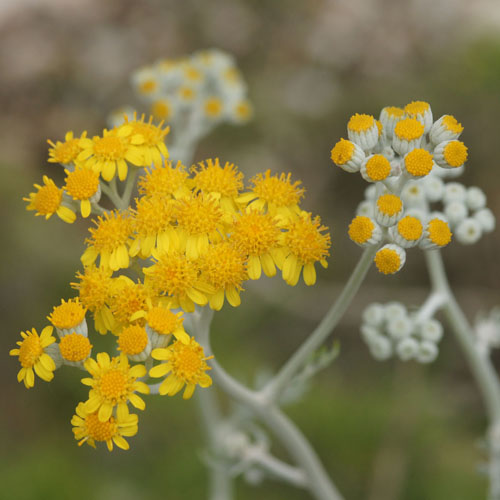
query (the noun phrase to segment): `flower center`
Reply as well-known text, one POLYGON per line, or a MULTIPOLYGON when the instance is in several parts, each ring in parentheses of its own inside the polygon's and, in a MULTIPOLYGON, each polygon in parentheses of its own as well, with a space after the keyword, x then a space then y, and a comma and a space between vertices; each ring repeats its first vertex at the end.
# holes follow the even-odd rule
POLYGON ((148 313, 146 321, 149 326, 156 332, 164 335, 170 334, 179 327, 182 321, 177 315, 173 313, 168 309, 161 307, 153 307, 148 313))
POLYGON ((180 350, 177 354, 174 359, 176 375, 189 381, 199 372, 202 367, 202 360, 199 353, 194 351, 189 346, 184 349, 180 350))
POLYGON ((398 271, 400 267, 401 260, 397 252, 393 249, 383 248, 377 252, 374 260, 377 268, 381 273, 386 274, 392 274, 398 271))
POLYGON ((86 309, 76 299, 65 302, 54 308, 53 312, 48 318, 56 328, 66 329, 78 326, 85 318, 86 309))
POLYGON ((391 194, 385 194, 380 196, 377 201, 377 205, 381 213, 387 215, 391 216, 395 215, 401 211, 403 206, 401 199, 397 195, 391 194))
POLYGON ((131 325, 123 330, 118 339, 119 348, 124 354, 131 355, 135 355, 141 353, 146 348, 148 341, 148 337, 146 331, 143 327, 136 325, 131 325))
POLYGON ((357 132, 365 132, 372 128, 375 123, 375 120, 373 116, 365 114, 356 114, 351 117, 347 126, 350 131, 357 132))
POLYGON ((222 111, 222 103, 220 99, 215 97, 211 97, 213 98, 208 98, 205 102, 204 107, 206 114, 211 117, 216 117, 220 115, 222 111))
POLYGON ((251 180, 254 185, 253 191, 259 198, 268 203, 272 203, 277 206, 284 207, 292 206, 298 204, 304 193, 304 189, 299 187, 300 181, 291 184, 291 173, 286 174, 282 173, 278 176, 270 176, 270 170, 267 170, 264 175, 260 173, 251 180))
POLYGON ((363 244, 371 238, 373 231, 375 227, 373 221, 369 217, 363 216, 358 216, 354 218, 349 227, 348 233, 351 240, 359 244, 363 244))
POLYGON ((222 218, 222 213, 215 200, 198 195, 187 199, 183 199, 179 201, 178 206, 177 218, 179 226, 189 234, 193 235, 210 233, 216 230, 222 218))
POLYGON ((99 156, 107 160, 116 160, 124 157, 125 150, 124 145, 122 141, 119 137, 111 136, 107 136, 105 137, 98 137, 94 138, 94 153, 99 156))
POLYGON ((149 94, 155 91, 157 87, 157 82, 152 79, 142 81, 139 86, 139 91, 144 94, 149 94))
POLYGON ((390 163, 388 159, 382 155, 377 154, 368 159, 366 166, 366 170, 368 177, 374 181, 379 181, 383 180, 387 178, 391 172, 391 167, 390 163))
POLYGON ((443 152, 445 160, 450 166, 454 167, 458 167, 464 164, 468 157, 467 148, 461 141, 452 141, 446 145, 443 152))
POLYGON ((409 152, 405 157, 404 161, 406 170, 412 175, 417 177, 426 175, 432 170, 433 166, 433 155, 424 149, 418 148, 409 152))
POLYGON ((41 345, 38 335, 30 335, 25 339, 24 339, 20 347, 19 358, 20 363, 23 368, 32 367, 38 359, 43 352, 43 348, 41 345))
POLYGON ((59 163, 66 164, 71 163, 78 155, 81 150, 78 138, 74 138, 62 143, 57 144, 54 148, 52 148, 50 153, 52 157, 55 161, 59 163))
POLYGON ((37 212, 43 215, 52 214, 56 212, 60 205, 62 198, 62 190, 58 188, 53 184, 49 184, 41 187, 35 195, 34 198, 34 206, 37 212))
POLYGON ((88 228, 93 237, 86 240, 87 243, 94 246, 97 251, 112 251, 117 248, 126 243, 132 230, 132 222, 130 217, 118 212, 112 212, 111 214, 107 213, 103 217, 99 216, 97 226, 96 228, 88 228))
POLYGON ((352 159, 355 148, 354 144, 350 140, 340 139, 331 151, 331 158, 334 163, 338 165, 343 165, 352 159))
POLYGON ((169 102, 165 100, 160 100, 154 102, 151 109, 152 114, 157 118, 162 119, 169 118, 172 112, 171 107, 169 102))
POLYGON ((285 244, 296 257, 304 264, 319 261, 324 259, 329 255, 330 239, 330 235, 321 233, 326 227, 320 225, 319 217, 312 219, 309 217, 302 217, 290 225, 285 235, 285 244))
POLYGON ((74 333, 63 336, 59 345, 61 355, 66 361, 77 362, 85 360, 90 354, 92 346, 88 338, 80 334, 74 333))
POLYGON ((448 225, 446 222, 439 219, 432 219, 428 224, 427 230, 429 234, 429 239, 434 243, 439 246, 444 246, 448 244, 451 240, 452 234, 448 225))
POLYGON ((97 441, 107 441, 112 439, 115 435, 117 431, 117 425, 113 416, 108 420, 104 422, 99 421, 97 412, 90 414, 85 418, 85 423, 86 427, 89 437, 97 441))
POLYGON ((454 116, 450 115, 445 115, 443 118, 442 123, 448 131, 449 131, 455 134, 460 134, 463 130, 463 126, 458 122, 454 116))
POLYGON ((128 379, 124 373, 117 369, 112 369, 102 375, 100 381, 100 391, 103 397, 109 400, 116 400, 126 395, 128 391, 128 379))
POLYGON ((174 168, 170 162, 162 166, 157 166, 143 176, 139 180, 139 192, 144 195, 152 196, 156 195, 163 196, 171 196, 178 190, 181 188, 188 176, 188 175, 183 168, 174 168))
POLYGON ((99 182, 99 174, 90 169, 85 169, 81 168, 75 170, 67 175, 65 188, 67 193, 74 199, 79 200, 83 200, 88 199, 98 192, 99 182))
POLYGON ((426 102, 422 101, 413 101, 405 106, 405 111, 408 115, 413 116, 417 116, 422 115, 430 109, 430 105, 426 102))
POLYGON ((423 230, 422 224, 418 218, 410 216, 406 216, 398 222, 398 231, 401 236, 407 240, 412 241, 418 240, 421 237, 423 230))
POLYGON ((396 124, 394 132, 397 137, 402 140, 410 141, 415 140, 421 138, 424 132, 424 125, 416 119, 411 118, 407 118, 400 121, 396 124))
POLYGON ((239 253, 236 249, 230 246, 228 242, 224 242, 219 244, 211 246, 208 252, 204 256, 202 265, 202 269, 209 282, 213 284, 216 289, 224 289, 230 286, 240 287, 242 282, 246 279, 246 270, 245 257, 239 253))
POLYGON ((244 255, 261 255, 267 252, 278 244, 280 231, 272 217, 268 214, 262 214, 255 211, 243 214, 232 227, 231 239, 244 255))
POLYGON ((243 188, 242 180, 243 176, 237 169, 234 164, 227 162, 222 168, 218 159, 214 160, 209 159, 205 162, 199 162, 199 169, 191 169, 195 174, 193 181, 197 189, 207 193, 220 193, 225 196, 237 196, 239 190, 243 188))

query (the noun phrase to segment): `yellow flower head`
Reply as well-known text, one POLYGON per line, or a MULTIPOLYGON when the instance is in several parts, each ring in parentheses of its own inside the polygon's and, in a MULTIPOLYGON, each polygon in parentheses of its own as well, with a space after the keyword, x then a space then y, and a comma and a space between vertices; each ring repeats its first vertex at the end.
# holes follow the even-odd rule
POLYGON ((237 199, 242 203, 247 203, 251 202, 249 206, 258 210, 267 209, 272 215, 279 214, 286 217, 293 216, 299 213, 299 203, 304 194, 304 188, 300 187, 301 181, 292 182, 290 173, 271 176, 270 169, 263 174, 259 172, 251 181, 253 185, 252 191, 244 194, 237 199))
POLYGON ((395 127, 394 132, 395 136, 402 140, 409 141, 413 141, 419 139, 423 136, 424 132, 424 125, 416 119, 412 118, 405 118, 397 123, 395 127))
POLYGON ((406 255, 405 250, 397 245, 387 244, 376 253, 374 260, 376 266, 379 271, 384 274, 393 274, 399 271, 405 263, 406 255))
POLYGON ((149 355, 151 348, 149 341, 148 335, 144 327, 137 324, 130 325, 123 329, 118 338, 118 349, 123 353, 135 361, 142 361, 149 355))
POLYGON ((159 336, 166 337, 172 335, 177 339, 185 343, 189 343, 189 337, 183 327, 183 312, 173 313, 168 307, 158 306, 150 308, 146 316, 146 329, 159 336))
POLYGON ((85 268, 84 274, 78 272, 76 276, 79 282, 70 284, 73 288, 79 291, 79 298, 83 306, 90 310, 94 316, 96 329, 99 333, 104 334, 109 330, 114 330, 115 326, 115 321, 111 312, 108 306, 113 292, 114 282, 111 269, 98 268, 94 266, 90 266, 85 268))
POLYGON ((349 226, 348 233, 351 240, 359 245, 364 245, 370 243, 376 231, 376 227, 375 223, 371 218, 364 216, 356 216, 352 221, 349 226))
POLYGON ((89 246, 84 253, 81 258, 82 263, 86 266, 93 264, 99 256, 100 258, 100 267, 108 268, 115 270, 129 267, 129 258, 128 245, 132 230, 132 219, 128 212, 121 212, 116 210, 110 213, 106 213, 102 216, 98 216, 97 221, 94 219, 95 228, 89 228, 92 237, 86 239, 86 242, 89 246))
POLYGON ((415 177, 421 177, 429 174, 432 169, 433 165, 433 155, 424 149, 420 148, 416 148, 409 152, 404 158, 404 164, 406 171, 415 177))
POLYGON ((87 336, 76 333, 72 333, 63 336, 59 344, 60 354, 65 361, 71 363, 80 363, 86 360, 90 355, 92 346, 87 336))
POLYGON ((384 180, 391 174, 391 165, 388 159, 384 156, 380 154, 375 154, 367 158, 361 169, 361 173, 364 179, 370 182, 376 182, 384 180))
POLYGON ((37 188, 37 193, 30 193, 28 198, 23 198, 23 200, 29 202, 26 210, 35 210, 37 216, 42 215, 48 220, 55 212, 64 222, 73 223, 77 217, 71 209, 62 205, 63 194, 63 190, 56 186, 52 179, 48 178, 47 176, 43 176, 44 185, 42 186, 37 184, 33 185, 37 188))
POLYGON ((243 255, 248 256, 248 272, 249 278, 254 280, 260 278, 262 269, 266 275, 270 277, 276 275, 276 266, 279 262, 276 259, 277 250, 280 245, 280 236, 281 232, 277 219, 269 214, 250 209, 242 214, 238 215, 231 229, 231 234, 230 241, 238 250, 243 255))
POLYGON ((75 138, 72 131, 68 131, 65 135, 65 138, 64 142, 57 141, 55 144, 50 140, 47 141, 50 146, 49 151, 49 157, 48 161, 52 163, 59 163, 63 165, 67 165, 74 162, 81 151, 80 143, 80 139, 86 138, 86 132, 83 132, 80 138, 75 138))
POLYGON ((187 258, 184 253, 176 252, 169 254, 161 255, 152 266, 142 269, 146 276, 145 285, 151 288, 153 294, 167 296, 169 299, 169 305, 174 308, 181 307, 187 312, 193 312, 196 304, 203 306, 207 304, 208 300, 207 295, 213 293, 213 288, 200 280, 199 275, 200 270, 197 261, 187 258))
POLYGON ((153 349, 152 358, 162 361, 167 361, 152 368, 149 373, 151 377, 159 378, 169 374, 161 384, 159 388, 159 394, 174 396, 186 385, 183 395, 183 399, 189 399, 194 392, 196 385, 204 388, 208 387, 213 383, 211 378, 206 372, 211 369, 205 362, 213 357, 206 358, 204 354, 203 349, 192 337, 187 345, 179 340, 166 348, 153 349))
POLYGON ((188 174, 182 164, 178 162, 176 167, 173 167, 172 162, 165 162, 165 164, 160 164, 156 165, 139 178, 138 185, 140 194, 145 196, 152 197, 157 196, 165 198, 179 198, 188 194, 189 190, 186 184, 188 174))
MULTIPOLYGON (((67 330, 73 331, 78 330, 78 333, 87 333, 86 323, 84 327, 83 325, 87 308, 81 304, 78 297, 65 301, 63 298, 60 305, 53 308, 52 313, 46 318, 51 322, 53 326, 62 331, 67 330)), ((67 334, 72 332, 63 332, 67 334)))
POLYGON ((240 123, 244 123, 249 121, 253 116, 254 112, 253 107, 251 102, 245 99, 240 101, 236 103, 233 109, 234 118, 236 122, 240 123))
POLYGON ((139 311, 145 309, 149 295, 147 288, 141 283, 135 283, 130 279, 125 276, 121 276, 114 281, 112 293, 109 303, 110 309, 116 322, 113 332, 116 333, 121 330, 124 326, 129 324, 133 315, 139 311))
POLYGON ((114 416, 110 416, 108 420, 104 421, 100 421, 98 417, 98 412, 88 412, 85 403, 79 403, 76 409, 76 415, 72 416, 71 423, 74 426, 72 430, 79 446, 86 443, 95 448, 95 442, 105 442, 109 451, 113 451, 113 445, 125 450, 129 450, 129 444, 124 438, 136 435, 138 430, 138 415, 126 413, 128 414, 114 416))
POLYGON ((161 120, 168 120, 171 118, 173 111, 171 102, 167 99, 163 98, 164 99, 159 99, 153 102, 151 106, 151 113, 154 118, 161 120))
POLYGON ((8 353, 12 356, 18 356, 21 368, 17 376, 18 383, 23 381, 26 388, 30 388, 34 386, 35 379, 34 372, 43 380, 50 382, 53 378, 53 373, 56 368, 54 361, 45 350, 48 346, 54 343, 56 339, 52 336, 53 326, 48 326, 44 328, 39 336, 34 327, 31 331, 21 332, 22 340, 17 342, 18 348, 13 349, 8 353))
POLYGON ((201 259, 201 268, 203 278, 215 289, 215 293, 210 298, 209 303, 211 308, 215 310, 220 310, 224 304, 224 296, 233 307, 239 306, 241 302, 239 294, 242 289, 241 283, 248 278, 246 267, 246 256, 242 254, 226 240, 217 244, 211 245, 206 253, 201 259))
POLYGON ((234 164, 228 162, 222 167, 217 157, 215 160, 208 159, 204 162, 199 162, 198 167, 194 166, 190 169, 194 177, 192 181, 195 192, 200 191, 205 194, 209 194, 219 200, 222 208, 227 211, 235 212, 236 207, 235 200, 238 196, 240 191, 243 187, 243 175, 234 164))
POLYGON ((72 172, 65 170, 67 175, 65 181, 66 183, 64 188, 67 194, 75 200, 80 201, 80 207, 82 216, 85 218, 89 216, 91 211, 91 199, 99 195, 99 173, 91 169, 82 167, 76 167, 72 172))
POLYGON ((97 355, 97 361, 91 358, 87 359, 83 365, 93 378, 82 378, 82 383, 91 387, 89 398, 85 404, 85 409, 90 413, 97 412, 98 420, 103 423, 109 420, 116 406, 118 418, 125 416, 128 412, 127 402, 130 402, 136 408, 143 410, 145 406, 144 400, 135 393, 149 394, 149 388, 146 384, 137 380, 147 374, 144 365, 136 365, 131 367, 125 354, 110 359, 107 353, 102 352, 97 355))
POLYGON ((206 116, 213 119, 220 117, 222 113, 223 109, 223 103, 221 99, 217 97, 210 97, 205 100, 203 108, 206 116))
POLYGON ((304 269, 304 282, 308 285, 313 285, 316 280, 316 273, 314 264, 319 261, 322 266, 326 268, 327 264, 326 258, 329 256, 329 249, 331 245, 330 234, 322 234, 329 229, 322 225, 319 216, 312 218, 311 214, 304 212, 298 219, 288 224, 285 228, 287 230, 284 236, 283 244, 285 248, 285 259, 282 266, 283 279, 290 285, 295 286, 299 279, 303 267, 304 269))
POLYGON ((138 254, 143 258, 148 258, 156 247, 162 253, 178 247, 178 238, 173 225, 175 221, 176 209, 175 203, 170 199, 158 196, 153 197, 143 197, 136 200, 136 209, 131 209, 135 239, 130 248, 130 255, 134 256, 138 254))
POLYGON ((151 115, 148 122, 144 121, 145 117, 142 114, 140 121, 134 113, 134 121, 129 121, 127 117, 124 124, 120 127, 130 131, 129 134, 130 143, 135 147, 134 152, 141 156, 140 166, 151 166, 154 164, 161 164, 163 160, 167 159, 169 155, 165 142, 165 138, 169 131, 169 127, 162 128, 163 122, 158 125, 152 124, 153 118, 151 115))

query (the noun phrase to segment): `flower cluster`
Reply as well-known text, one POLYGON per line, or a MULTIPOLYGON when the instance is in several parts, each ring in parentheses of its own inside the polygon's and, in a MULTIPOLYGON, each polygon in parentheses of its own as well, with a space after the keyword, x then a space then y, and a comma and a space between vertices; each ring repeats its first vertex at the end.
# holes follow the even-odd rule
POLYGON ((80 368, 88 374, 81 381, 89 388, 88 399, 78 405, 72 420, 74 434, 79 443, 106 442, 108 448, 129 448, 125 438, 137 434, 138 416, 129 409, 144 410, 143 397, 154 387, 159 394, 173 396, 183 390, 183 398, 190 399, 197 385, 207 389, 211 384, 209 360, 200 344, 184 330, 184 320, 197 306, 220 310, 226 302, 233 306, 239 306, 245 282, 280 273, 286 283, 296 286, 301 276, 308 286, 316 282, 316 262, 326 268, 331 239, 319 217, 300 209, 305 189, 288 174, 259 173, 245 187, 243 175, 234 164, 209 158, 189 168, 169 161, 164 139, 169 129, 135 117, 91 140, 84 132, 78 139, 68 132, 64 142, 50 143, 50 161, 62 164, 67 175, 65 188, 58 188, 47 177, 44 186, 30 195, 28 208, 48 217, 55 212, 68 222, 75 221, 78 203, 83 218, 95 213, 81 260, 83 267, 72 284, 78 296, 60 302, 47 317, 50 323, 39 336, 35 330, 25 333, 10 354, 18 357, 21 367, 18 377, 28 388, 33 387, 36 375, 48 382, 54 377, 54 371, 63 365, 80 368), (114 335, 113 352, 93 352, 93 333, 87 321, 90 317, 97 333, 114 335), (112 210, 101 205, 101 192, 115 206, 112 210), (134 185, 139 193, 131 204, 134 185), (157 385, 152 384, 149 379, 160 379, 157 385), (58 339, 52 335, 55 327, 58 339))
POLYGON ((406 249, 417 246, 425 250, 445 247, 451 240, 453 231, 457 239, 464 244, 476 242, 482 234, 494 230, 495 219, 491 211, 486 208, 486 197, 478 187, 467 188, 456 182, 445 183, 446 178, 453 178, 462 173, 468 156, 467 146, 459 140, 463 127, 452 115, 445 115, 434 122, 430 105, 422 101, 414 101, 404 107, 387 107, 382 110, 378 121, 372 115, 356 114, 351 117, 347 126, 348 139, 342 139, 332 148, 331 157, 336 165, 351 173, 358 172, 370 185, 365 192, 365 199, 358 207, 356 216, 349 225, 349 237, 360 246, 381 246, 375 257, 375 263, 380 273, 393 274, 400 270, 405 263, 406 249), (434 205, 439 202, 444 206, 439 212, 434 205))
MULTIPOLYGON (((196 52, 189 57, 178 59, 162 59, 135 71, 131 77, 132 86, 139 99, 155 119, 163 120, 173 126, 172 143, 198 140, 219 124, 225 122, 236 124, 246 123, 253 115, 252 105, 247 98, 247 88, 243 78, 232 57, 223 51, 213 49, 196 52)), ((128 106, 114 112, 109 119, 114 125, 122 122, 124 112, 128 114, 132 112, 128 106)))
POLYGON ((368 346, 371 354, 375 359, 382 360, 388 359, 395 355, 402 361, 415 360, 421 363, 430 363, 438 356, 438 344, 443 334, 443 328, 440 322, 433 318, 422 318, 416 313, 409 313, 406 307, 398 302, 391 302, 386 304, 373 303, 364 310, 362 318, 361 335, 368 346))

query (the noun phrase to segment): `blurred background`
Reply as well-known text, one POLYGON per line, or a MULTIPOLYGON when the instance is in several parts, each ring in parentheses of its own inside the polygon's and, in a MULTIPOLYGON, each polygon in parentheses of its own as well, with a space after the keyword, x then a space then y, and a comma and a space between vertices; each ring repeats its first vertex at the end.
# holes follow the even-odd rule
MULTIPOLYGON (((500 218, 500 164, 498 149, 500 128, 500 5, 497 0, 295 0, 268 2, 253 0, 149 0, 0 0, 0 223, 2 227, 1 301, 3 330, 1 372, 3 409, 0 413, 0 499, 205 499, 206 473, 200 458, 203 446, 194 404, 178 398, 149 398, 129 453, 76 447, 69 422, 77 403, 87 395, 76 370, 62 368, 50 385, 37 380, 34 391, 16 383, 17 360, 8 356, 22 330, 45 327, 51 308, 74 293, 69 286, 79 265, 87 224, 79 222, 70 226, 54 218, 47 222, 28 213, 22 200, 44 173, 62 181, 62 169, 47 163, 47 139, 62 140, 67 130, 99 134, 111 109, 136 102, 128 80, 132 70, 163 57, 177 57, 214 46, 234 54, 249 86, 249 95, 255 106, 255 119, 248 126, 222 126, 201 143, 196 160, 217 156, 237 164, 248 177, 262 170, 289 171, 307 187, 305 208, 319 214, 332 231, 333 251, 328 270, 320 272, 316 287, 288 287, 280 280, 264 279, 249 285, 241 307, 225 309, 215 316, 213 345, 223 367, 250 386, 263 368, 276 370, 319 321, 353 268, 361 251, 348 240, 347 228, 366 185, 359 176, 351 176, 330 164, 330 148, 345 134, 347 119, 355 112, 377 115, 382 107, 423 99, 431 103, 435 117, 451 113, 466 127, 462 137, 469 148, 469 161, 461 183, 480 186, 487 194, 489 207, 500 218)), ((359 335, 360 313, 372 301, 400 300, 409 306, 422 304, 429 290, 422 253, 409 250, 406 266, 396 276, 384 277, 371 269, 366 283, 333 336, 340 341, 341 354, 331 367, 320 373, 304 399, 285 408, 310 439, 347 500, 484 499, 488 483, 477 471, 486 456, 479 443, 486 425, 484 409, 462 355, 451 335, 444 335, 438 359, 431 365, 373 360, 359 335)), ((452 244, 443 252, 451 282, 470 319, 500 303, 500 238, 498 232, 483 237, 474 247, 452 244)), ((307 494, 270 481, 254 488, 237 479, 237 499, 304 499, 307 494)))

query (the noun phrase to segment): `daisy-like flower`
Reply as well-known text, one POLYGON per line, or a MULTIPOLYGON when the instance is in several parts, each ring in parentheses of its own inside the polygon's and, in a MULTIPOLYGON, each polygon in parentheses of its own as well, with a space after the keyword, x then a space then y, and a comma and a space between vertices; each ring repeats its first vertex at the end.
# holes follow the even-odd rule
POLYGON ((147 122, 144 121, 145 117, 143 114, 139 120, 135 114, 134 119, 130 121, 126 118, 125 123, 119 128, 129 131, 127 135, 129 136, 130 143, 134 148, 134 154, 140 155, 142 161, 133 164, 140 166, 150 166, 160 164, 168 158, 169 154, 165 142, 165 138, 169 131, 169 127, 162 128, 163 120, 158 126, 152 123, 153 119, 152 115, 147 122))
POLYGON ((136 209, 131 209, 134 233, 134 239, 129 252, 131 256, 140 255, 141 258, 148 258, 154 249, 157 249, 160 253, 164 253, 170 250, 179 248, 179 239, 173 224, 175 222, 176 206, 173 200, 158 196, 152 197, 143 197, 136 200, 136 209))
POLYGON ((260 173, 255 176, 251 181, 253 188, 250 192, 245 193, 237 199, 237 203, 248 204, 248 208, 254 208, 260 211, 266 210, 272 215, 281 215, 284 217, 292 217, 297 216, 300 212, 299 203, 304 194, 304 188, 300 187, 301 181, 292 182, 290 173, 277 175, 271 175, 269 168, 264 174, 260 173))
POLYGON ((53 326, 46 326, 39 336, 34 327, 31 331, 21 332, 22 340, 17 342, 18 348, 13 349, 8 353, 12 356, 18 356, 21 368, 17 376, 18 383, 23 381, 26 388, 30 388, 34 386, 35 379, 34 374, 36 373, 38 377, 48 382, 53 379, 53 373, 56 368, 54 361, 46 351, 47 347, 54 343, 56 339, 52 336, 53 326))
POLYGON ((86 242, 89 246, 82 255, 81 260, 85 267, 94 263, 99 256, 100 258, 100 267, 109 268, 114 271, 129 267, 129 254, 128 245, 132 231, 132 219, 128 212, 115 210, 102 216, 98 216, 97 221, 94 219, 95 228, 89 228, 92 237, 86 239, 86 242))
POLYGON ((131 127, 123 125, 111 130, 103 129, 103 136, 95 136, 91 139, 87 138, 80 139, 80 146, 82 150, 76 159, 84 162, 86 166, 101 174, 102 178, 107 181, 111 181, 114 177, 117 171, 120 180, 125 180, 128 172, 128 162, 136 166, 143 166, 143 157, 135 145, 131 144, 130 139, 132 131, 131 127))
POLYGON ((146 368, 142 365, 136 365, 131 367, 125 354, 110 359, 108 353, 102 352, 97 355, 97 361, 91 358, 87 359, 84 364, 85 368, 93 378, 82 378, 83 384, 91 387, 89 398, 85 404, 85 409, 90 413, 97 412, 98 420, 102 422, 108 422, 116 406, 116 413, 118 418, 124 418, 128 413, 128 401, 136 408, 143 410, 145 406, 145 401, 135 393, 149 394, 149 386, 137 379, 146 375, 146 368))
POLYGON ((215 292, 209 299, 209 304, 212 309, 217 310, 222 309, 225 297, 233 307, 239 306, 241 302, 240 295, 242 288, 242 282, 248 278, 246 267, 246 256, 242 254, 233 246, 227 241, 223 241, 217 244, 211 245, 201 259, 200 265, 203 278, 214 288, 215 292))
POLYGON ((391 244, 386 244, 376 254, 374 260, 376 266, 379 271, 384 274, 393 274, 399 271, 404 265, 406 258, 406 253, 404 249, 397 245, 391 244))
POLYGON ((66 174, 65 185, 64 189, 69 196, 73 199, 80 202, 80 208, 82 216, 85 218, 89 216, 91 211, 91 203, 99 201, 101 194, 99 179, 99 173, 89 168, 81 167, 76 167, 73 171, 65 170, 66 174))
POLYGON ((143 269, 145 276, 145 285, 151 289, 154 295, 165 296, 168 298, 167 302, 170 307, 175 308, 181 307, 185 312, 193 312, 196 304, 203 306, 208 303, 208 296, 214 293, 213 287, 200 279, 200 272, 199 263, 195 260, 187 258, 185 254, 180 252, 174 252, 170 254, 160 255, 153 265, 143 269))
POLYGON ((329 255, 329 249, 331 245, 330 234, 323 234, 328 228, 322 225, 319 216, 312 218, 310 213, 303 212, 299 218, 285 226, 286 232, 283 239, 284 253, 284 260, 282 264, 282 276, 286 283, 292 286, 296 285, 303 269, 303 278, 306 285, 313 285, 316 281, 316 276, 315 263, 319 262, 325 269, 328 265, 326 259, 329 255))
POLYGON ((58 163, 62 165, 68 165, 74 163, 76 159, 81 151, 80 140, 86 138, 86 132, 83 132, 79 138, 74 136, 73 131, 68 131, 65 135, 64 142, 56 141, 56 143, 50 140, 47 141, 50 146, 49 151, 49 157, 48 161, 52 163, 58 163))
POLYGON ((230 242, 237 248, 240 253, 248 258, 248 275, 250 279, 255 280, 259 279, 263 270, 266 276, 273 277, 276 273, 276 267, 283 259, 279 257, 280 249, 280 237, 281 233, 279 220, 269 214, 251 209, 237 216, 231 230, 230 242))
POLYGON ((88 266, 83 273, 78 272, 76 276, 80 281, 76 283, 71 283, 72 287, 79 291, 79 298, 83 306, 93 313, 96 329, 99 333, 104 334, 108 331, 113 331, 116 326, 116 322, 108 305, 112 296, 114 285, 114 281, 112 277, 112 272, 110 269, 100 268, 93 266, 88 266))
POLYGON ((188 259, 196 259, 207 252, 210 244, 221 240, 221 234, 224 234, 226 228, 231 221, 230 215, 223 212, 218 201, 210 196, 200 193, 178 200, 176 206, 177 228, 181 249, 185 249, 188 259))
POLYGON ((243 187, 243 175, 234 164, 227 162, 222 167, 217 157, 215 160, 209 159, 203 162, 199 162, 198 166, 193 166, 190 171, 194 176, 192 180, 193 187, 195 192, 199 191, 212 197, 218 200, 222 209, 232 213, 236 211, 237 206, 235 201, 239 194, 239 192, 243 187))
POLYGON ((352 173, 359 171, 362 163, 365 158, 365 154, 362 148, 357 144, 349 140, 340 139, 331 150, 331 159, 335 164, 347 172, 352 173))
POLYGON ((379 225, 370 217, 358 215, 354 218, 349 226, 348 232, 350 239, 360 246, 371 246, 379 243, 382 238, 382 231, 379 225))
POLYGON ((87 336, 88 332, 87 324, 85 318, 87 309, 80 301, 78 297, 65 301, 63 298, 60 305, 54 307, 52 313, 47 318, 56 329, 59 335, 62 336, 75 332, 82 335, 87 336))
POLYGON ((65 364, 72 366, 82 367, 85 360, 90 357, 92 346, 87 336, 73 332, 73 333, 64 335, 61 339, 58 345, 60 354, 65 364))
POLYGON ((161 384, 159 388, 159 394, 173 396, 186 386, 183 395, 183 399, 188 399, 192 396, 197 385, 204 388, 209 387, 212 383, 212 378, 205 372, 211 369, 206 362, 213 357, 205 357, 202 347, 192 337, 187 344, 180 341, 175 342, 167 348, 161 348, 153 350, 152 355, 153 358, 161 361, 167 361, 152 368, 149 373, 151 377, 159 378, 169 374, 161 384))
POLYGON ((188 195, 190 191, 186 184, 188 178, 188 174, 185 170, 185 168, 179 161, 174 168, 172 162, 166 162, 163 164, 159 164, 146 171, 144 175, 140 177, 138 182, 139 194, 150 197, 174 198, 178 199, 188 195))
POLYGON ((114 445, 124 450, 129 450, 129 443, 123 438, 135 436, 138 430, 138 416, 134 414, 127 414, 116 416, 111 416, 105 421, 100 421, 97 412, 89 412, 86 407, 85 403, 81 402, 76 408, 76 414, 71 418, 72 430, 79 446, 86 443, 95 448, 97 442, 105 442, 109 451, 112 451, 114 445))
POLYGON ((28 210, 36 210, 35 216, 43 215, 48 220, 53 214, 57 214, 64 222, 71 223, 75 221, 76 217, 75 213, 69 208, 63 205, 62 206, 63 196, 63 190, 59 188, 55 185, 54 181, 46 176, 43 176, 43 186, 36 184, 33 185, 38 191, 34 193, 29 193, 28 198, 23 198, 23 200, 29 202, 26 208, 28 210))

